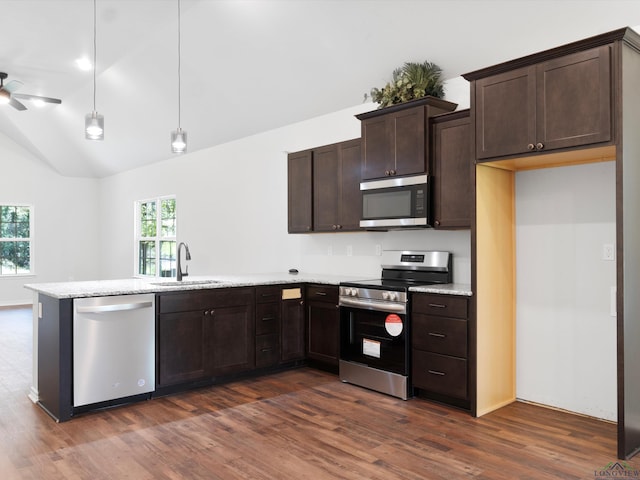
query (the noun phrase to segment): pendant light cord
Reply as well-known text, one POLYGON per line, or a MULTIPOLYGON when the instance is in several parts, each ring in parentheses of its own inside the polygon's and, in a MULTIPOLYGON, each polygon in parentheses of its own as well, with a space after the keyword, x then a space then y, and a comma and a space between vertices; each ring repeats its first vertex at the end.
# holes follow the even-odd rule
POLYGON ((176 3, 178 4, 178 128, 181 129, 181 18, 180 14, 181 10, 180 5, 180 0, 176 3))
POLYGON ((97 41, 96 28, 97 24, 96 19, 96 0, 94 0, 94 6, 93 19, 94 23, 93 52, 94 59, 93 70, 93 111, 96 112, 96 60, 97 56, 96 53, 97 49, 96 47, 97 41))

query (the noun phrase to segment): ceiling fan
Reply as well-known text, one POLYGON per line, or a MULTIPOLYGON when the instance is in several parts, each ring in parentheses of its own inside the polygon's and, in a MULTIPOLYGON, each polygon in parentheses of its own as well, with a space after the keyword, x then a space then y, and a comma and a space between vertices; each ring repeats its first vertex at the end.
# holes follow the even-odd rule
POLYGON ((0 104, 8 104, 20 111, 26 110, 28 108, 17 99, 32 100, 38 100, 47 103, 62 104, 60 99, 27 94, 13 93, 17 90, 22 87, 23 83, 17 80, 13 80, 4 85, 4 80, 8 77, 8 73, 0 72, 0 104))

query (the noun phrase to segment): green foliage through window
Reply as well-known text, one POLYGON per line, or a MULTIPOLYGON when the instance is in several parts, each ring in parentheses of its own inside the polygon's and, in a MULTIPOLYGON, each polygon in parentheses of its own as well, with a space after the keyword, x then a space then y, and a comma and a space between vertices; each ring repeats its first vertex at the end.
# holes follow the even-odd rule
POLYGON ((8 275, 27 274, 31 272, 31 207, 27 206, 4 205, 0 205, 0 275, 8 275))
POLYGON ((138 202, 138 226, 137 255, 138 261, 136 274, 151 276, 171 277, 176 275, 176 199, 171 197, 138 202))

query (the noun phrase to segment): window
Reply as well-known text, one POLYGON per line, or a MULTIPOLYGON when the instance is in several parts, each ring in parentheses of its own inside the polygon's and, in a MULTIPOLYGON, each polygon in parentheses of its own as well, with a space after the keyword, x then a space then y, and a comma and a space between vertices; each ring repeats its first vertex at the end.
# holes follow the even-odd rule
POLYGON ((33 207, 24 205, 0 205, 0 276, 32 274, 32 235, 33 207))
POLYGON ((141 275, 159 277, 172 277, 176 275, 176 197, 164 197, 156 199, 136 202, 136 264, 136 274, 141 275))

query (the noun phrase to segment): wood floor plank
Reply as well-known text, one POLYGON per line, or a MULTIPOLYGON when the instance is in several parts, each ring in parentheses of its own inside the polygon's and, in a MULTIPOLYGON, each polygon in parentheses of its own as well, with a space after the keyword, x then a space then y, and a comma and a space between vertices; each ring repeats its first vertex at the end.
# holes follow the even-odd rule
MULTIPOLYGON (((59 425, 28 399, 31 374, 30 339, 31 309, 0 311, 0 478, 12 480, 38 479, 157 480, 205 479, 210 480, 254 479, 311 480, 407 480, 467 478, 476 480, 525 479, 594 479, 594 473, 616 459, 616 428, 610 423, 522 403, 514 403, 478 419, 464 412, 416 398, 404 401, 344 383, 332 374, 307 368, 200 389, 120 407, 84 414, 59 425)), ((632 468, 640 468, 640 459, 627 462, 632 468)))

